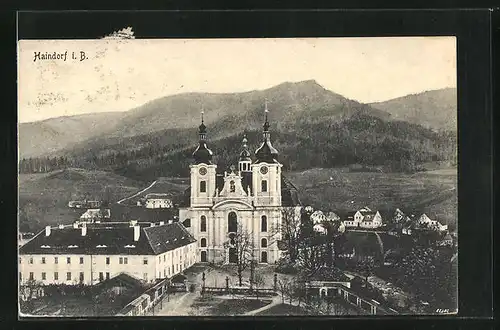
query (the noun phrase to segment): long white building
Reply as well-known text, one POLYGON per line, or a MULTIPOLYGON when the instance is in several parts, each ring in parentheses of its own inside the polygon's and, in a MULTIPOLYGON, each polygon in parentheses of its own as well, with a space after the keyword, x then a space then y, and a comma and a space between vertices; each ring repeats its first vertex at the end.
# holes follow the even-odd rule
POLYGON ((146 282, 153 282, 158 279, 170 277, 181 272, 196 262, 197 245, 193 236, 179 223, 138 223, 134 221, 128 223, 85 224, 56 227, 47 227, 19 249, 19 279, 21 286, 29 280, 35 280, 43 284, 94 284, 124 272, 146 282))

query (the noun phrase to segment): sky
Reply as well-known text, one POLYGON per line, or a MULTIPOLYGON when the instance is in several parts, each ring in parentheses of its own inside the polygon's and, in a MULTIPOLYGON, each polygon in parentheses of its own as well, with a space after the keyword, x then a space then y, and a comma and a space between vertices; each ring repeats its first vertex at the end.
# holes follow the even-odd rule
POLYGON ((108 111, 126 111, 160 97, 188 92, 232 93, 266 89, 284 82, 295 82, 314 79, 325 88, 351 99, 366 103, 377 102, 424 91, 456 86, 456 41, 454 37, 395 37, 391 38, 314 38, 292 39, 183 39, 79 40, 20 40, 18 44, 18 122, 30 122, 56 117, 108 111), (35 60, 35 53, 66 53, 66 60, 35 60), (84 52, 86 60, 80 61, 80 52, 84 52), (76 59, 70 59, 74 51, 76 59))

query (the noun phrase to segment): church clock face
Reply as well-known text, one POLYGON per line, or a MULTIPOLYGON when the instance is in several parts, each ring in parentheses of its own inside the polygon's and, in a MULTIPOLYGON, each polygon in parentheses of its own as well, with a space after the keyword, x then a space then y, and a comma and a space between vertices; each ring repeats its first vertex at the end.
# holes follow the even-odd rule
POLYGON ((260 172, 263 174, 267 174, 268 172, 268 168, 265 166, 264 166, 260 168, 260 172))
POLYGON ((205 175, 207 173, 207 169, 203 167, 199 169, 199 174, 201 175, 205 175))

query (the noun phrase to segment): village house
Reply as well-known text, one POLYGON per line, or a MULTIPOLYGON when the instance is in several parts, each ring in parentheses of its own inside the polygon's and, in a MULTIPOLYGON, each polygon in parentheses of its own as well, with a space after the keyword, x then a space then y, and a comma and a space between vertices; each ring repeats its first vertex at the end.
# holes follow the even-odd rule
POLYGON ((443 225, 437 221, 435 220, 431 220, 424 212, 418 220, 418 224, 421 228, 425 228, 434 230, 439 231, 445 231, 449 228, 448 227, 447 225, 443 225))
POLYGON ((365 229, 371 229, 378 228, 382 226, 382 217, 378 211, 373 211, 367 207, 365 207, 360 210, 353 212, 348 212, 343 222, 346 228, 358 227, 365 229))
POLYGON ((171 198, 170 195, 162 193, 152 193, 147 195, 142 203, 146 208, 154 208, 152 209, 161 208, 171 208, 173 207, 173 203, 171 198))
POLYGON ((97 208, 101 207, 102 203, 101 201, 93 200, 86 200, 80 201, 78 200, 68 201, 68 207, 73 208, 97 208))
POLYGON ((94 224, 76 224, 68 226, 47 227, 19 249, 19 278, 21 285, 29 280, 35 280, 45 285, 52 284, 60 284, 75 285, 80 283, 89 285, 98 283, 121 273, 127 274, 148 283, 178 274, 196 263, 197 242, 180 223, 139 223, 135 221, 130 222, 94 224))
POLYGON ((83 222, 92 222, 110 219, 111 215, 110 209, 88 209, 87 211, 80 216, 80 221, 83 222))
POLYGON ((447 232, 441 239, 437 241, 437 245, 440 246, 452 246, 453 244, 453 239, 451 235, 447 232))

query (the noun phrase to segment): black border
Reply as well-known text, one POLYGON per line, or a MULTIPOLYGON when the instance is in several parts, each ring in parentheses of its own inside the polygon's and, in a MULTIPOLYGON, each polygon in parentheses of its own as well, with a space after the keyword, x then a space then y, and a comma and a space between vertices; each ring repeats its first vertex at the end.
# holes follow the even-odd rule
MULTIPOLYGON (((491 11, 486 9, 460 10, 326 10, 226 11, 112 12, 19 12, 19 37, 26 39, 94 39, 126 26, 133 26, 137 38, 297 37, 456 35, 458 47, 459 143, 459 317, 400 317, 383 320, 383 328, 407 326, 418 318, 420 326, 427 328, 434 325, 462 326, 480 329, 478 320, 492 318, 492 296, 492 183, 493 131, 491 63, 491 11)), ((9 214, 4 242, 6 250, 16 256, 14 236, 16 229, 15 221, 17 210, 16 179, 3 184, 0 214, 9 214)), ((187 324, 177 319, 159 323, 157 318, 150 317, 124 321, 115 319, 84 322, 84 327, 94 328, 107 326, 138 328, 159 325, 178 328, 199 326, 197 319, 187 324)), ((16 86, 11 86, 7 93, 11 98, 10 114, 14 114, 11 121, 2 121, 4 138, 5 155, 17 159, 16 138, 16 86)), ((274 324, 303 327, 313 318, 267 318, 252 322, 254 318, 239 318, 234 323, 229 319, 215 318, 205 326, 220 324, 220 320, 229 321, 229 326, 268 326, 274 324)), ((3 308, 11 313, 2 319, 12 321, 17 320, 17 297, 15 272, 9 272, 1 283, 14 299, 3 308)), ((380 319, 370 318, 329 319, 315 318, 314 326, 380 325, 380 319)), ((16 38, 8 34, 8 47, 0 50, 9 57, 2 63, 9 63, 16 50, 15 44, 16 38)), ((16 163, 2 162, 4 177, 17 178, 16 163)), ((1 24, 12 29, 16 16, 3 14, 1 24)), ((42 327, 55 325, 65 328, 73 322, 67 320, 54 322, 47 321, 42 327)), ((37 320, 16 322, 16 328, 37 326, 37 320)), ((15 83, 16 69, 6 75, 15 83)), ((17 258, 13 257, 12 265, 17 266, 17 258)))

